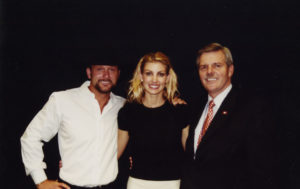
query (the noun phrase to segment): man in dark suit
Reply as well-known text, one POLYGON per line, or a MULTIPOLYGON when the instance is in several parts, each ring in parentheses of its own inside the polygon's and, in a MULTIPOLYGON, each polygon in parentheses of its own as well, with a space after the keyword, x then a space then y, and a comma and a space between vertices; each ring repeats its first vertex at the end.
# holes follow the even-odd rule
POLYGON ((208 94, 206 97, 200 99, 198 103, 193 103, 191 121, 189 135, 186 145, 186 151, 181 184, 181 189, 257 189, 261 188, 268 189, 277 189, 277 171, 278 157, 276 147, 276 131, 274 122, 272 120, 271 107, 264 100, 249 93, 243 93, 231 84, 231 79, 234 72, 234 67, 231 53, 229 49, 217 43, 212 43, 198 51, 197 63, 198 71, 201 82, 208 94))

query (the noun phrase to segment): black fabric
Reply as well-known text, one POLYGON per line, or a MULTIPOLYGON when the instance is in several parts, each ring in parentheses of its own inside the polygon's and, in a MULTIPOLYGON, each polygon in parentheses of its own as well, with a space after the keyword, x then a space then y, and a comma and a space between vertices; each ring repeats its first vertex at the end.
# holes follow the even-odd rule
POLYGON ((194 133, 208 98, 203 98, 202 101, 193 103, 191 121, 188 140, 187 139, 185 158, 181 183, 181 189, 196 189, 200 188, 219 189, 278 189, 278 168, 279 162, 277 130, 276 123, 274 119, 275 114, 273 113, 271 104, 264 98, 248 92, 244 93, 233 88, 223 102, 218 111, 215 115, 194 156, 194 133))
POLYGON ((129 174, 133 177, 148 180, 174 180, 180 178, 180 172, 182 162, 183 150, 181 142, 181 137, 182 129, 187 126, 187 106, 181 105, 173 106, 167 102, 159 108, 148 108, 140 104, 134 103, 126 103, 123 108, 119 111, 118 120, 119 129, 128 131, 130 137, 129 142, 130 154, 133 159, 133 167, 129 174))

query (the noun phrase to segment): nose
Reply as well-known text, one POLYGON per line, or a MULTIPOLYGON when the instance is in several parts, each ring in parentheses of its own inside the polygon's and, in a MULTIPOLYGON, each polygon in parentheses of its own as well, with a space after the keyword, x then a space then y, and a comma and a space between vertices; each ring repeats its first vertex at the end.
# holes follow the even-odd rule
POLYGON ((105 78, 109 78, 109 72, 106 68, 103 72, 103 77, 105 78))
POLYGON ((153 76, 152 78, 152 82, 156 82, 157 80, 157 76, 153 76))
POLYGON ((157 80, 157 75, 156 77, 155 75, 151 77, 151 81, 154 82, 158 81, 157 80))
POLYGON ((212 66, 208 66, 207 72, 208 74, 212 74, 213 72, 214 71, 212 66))

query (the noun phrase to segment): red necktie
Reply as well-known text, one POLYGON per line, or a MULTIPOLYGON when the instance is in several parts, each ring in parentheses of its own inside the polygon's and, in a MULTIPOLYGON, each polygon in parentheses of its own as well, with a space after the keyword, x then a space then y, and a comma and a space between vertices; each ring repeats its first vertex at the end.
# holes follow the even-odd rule
POLYGON ((212 99, 209 103, 209 105, 207 115, 202 128, 198 141, 197 145, 199 145, 202 139, 210 124, 213 118, 213 108, 215 105, 212 99))

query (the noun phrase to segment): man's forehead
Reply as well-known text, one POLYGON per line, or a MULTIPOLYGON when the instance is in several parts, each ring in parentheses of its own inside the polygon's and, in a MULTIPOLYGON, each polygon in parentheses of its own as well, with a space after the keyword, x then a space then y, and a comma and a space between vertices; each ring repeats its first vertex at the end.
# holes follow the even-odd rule
POLYGON ((111 67, 118 68, 118 66, 117 65, 113 65, 99 64, 94 64, 91 66, 98 67, 111 67))
POLYGON ((225 54, 221 51, 218 51, 214 52, 210 52, 204 53, 200 56, 198 60, 200 64, 204 64, 209 63, 209 64, 216 63, 226 63, 226 59, 225 54))
POLYGON ((210 65, 215 64, 226 64, 225 60, 223 61, 213 61, 211 62, 207 61, 209 62, 200 61, 200 64, 198 65, 205 65, 212 64, 210 65))

